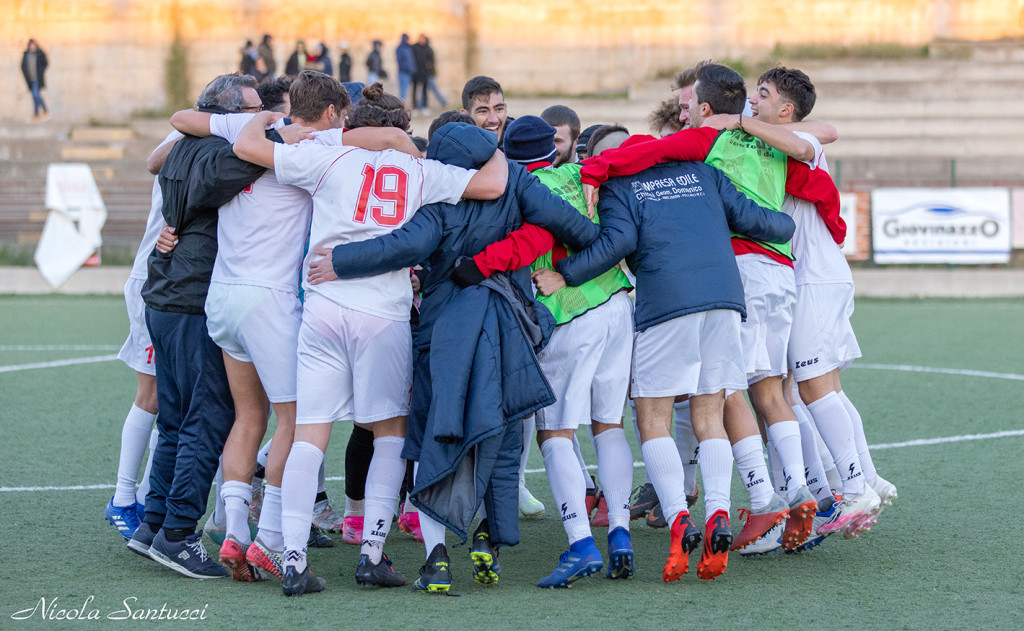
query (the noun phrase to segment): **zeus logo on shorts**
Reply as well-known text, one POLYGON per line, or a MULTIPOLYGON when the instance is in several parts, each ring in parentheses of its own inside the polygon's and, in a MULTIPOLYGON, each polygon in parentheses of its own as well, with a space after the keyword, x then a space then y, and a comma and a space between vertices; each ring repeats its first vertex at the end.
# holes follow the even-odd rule
POLYGON ((815 358, 808 360, 796 362, 794 366, 796 368, 800 368, 809 366, 815 364, 819 362, 819 358, 815 356, 815 358))

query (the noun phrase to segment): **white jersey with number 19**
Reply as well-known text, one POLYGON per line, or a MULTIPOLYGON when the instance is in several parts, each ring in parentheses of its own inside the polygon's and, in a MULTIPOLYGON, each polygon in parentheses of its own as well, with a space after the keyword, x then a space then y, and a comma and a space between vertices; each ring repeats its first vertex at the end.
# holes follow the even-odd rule
POLYGON ((437 202, 458 203, 474 172, 427 159, 416 159, 395 150, 373 152, 353 147, 329 147, 307 141, 296 145, 274 144, 274 167, 279 182, 305 189, 313 196, 313 214, 309 239, 309 250, 303 264, 303 287, 305 291, 319 294, 340 306, 392 320, 405 321, 409 319, 412 298, 407 271, 396 271, 369 278, 349 279, 310 286, 306 277, 311 261, 321 258, 313 253, 317 248, 331 248, 340 244, 362 241, 386 234, 403 225, 423 205, 437 202))

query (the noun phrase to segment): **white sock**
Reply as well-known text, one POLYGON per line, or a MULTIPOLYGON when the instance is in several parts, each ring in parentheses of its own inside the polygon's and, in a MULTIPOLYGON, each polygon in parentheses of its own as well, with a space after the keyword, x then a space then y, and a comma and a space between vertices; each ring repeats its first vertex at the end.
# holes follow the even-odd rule
POLYGON ((723 510, 728 514, 730 507, 730 498, 731 476, 733 468, 733 461, 730 442, 726 439, 709 439, 700 442, 699 456, 701 473, 704 486, 706 519, 710 519, 716 511, 723 510))
POLYGON ((688 511, 683 489, 685 485, 683 470, 679 454, 672 438, 668 437, 650 439, 641 445, 641 450, 645 464, 661 504, 664 516, 670 525, 674 523, 680 513, 688 511))
POLYGON ((834 462, 834 458, 824 442, 816 425, 812 424, 820 460, 825 471, 826 478, 833 495, 837 495, 842 493, 842 480, 838 473, 834 462))
POLYGON ((525 473, 530 450, 533 439, 535 424, 535 416, 532 415, 522 420, 523 442, 523 447, 521 455, 521 462, 519 470, 519 485, 521 489, 525 487, 525 473))
POLYGON ((144 505, 146 496, 150 489, 150 477, 155 451, 159 436, 159 432, 155 427, 151 433, 149 440, 149 450, 146 467, 139 485, 138 489, 135 494, 136 502, 144 505))
POLYGON ((609 532, 619 527, 629 529, 630 513, 629 495, 631 491, 633 474, 632 453, 622 428, 612 428, 594 436, 597 451, 598 473, 608 509, 609 532))
POLYGON ((770 503, 774 494, 765 460, 762 442, 760 435, 756 434, 740 440, 731 447, 732 452, 741 481, 748 492, 750 497, 750 505, 752 510, 760 510, 770 503))
POLYGON ((833 456, 835 465, 842 479, 843 494, 861 495, 864 491, 865 480, 858 455, 854 436, 853 423, 841 398, 835 392, 831 392, 807 406, 829 451, 833 456))
POLYGON ((406 439, 393 436, 382 436, 373 440, 374 451, 367 474, 364 525, 361 553, 368 555, 371 563, 376 564, 382 559, 384 542, 391 526, 400 489, 406 470, 406 460, 400 456, 406 439))
POLYGON ((814 430, 814 423, 809 412, 801 402, 792 408, 797 417, 801 436, 802 453, 805 466, 805 475, 808 487, 816 499, 820 502, 833 497, 819 453, 814 430))
POLYGON ((259 526, 258 535, 262 541, 275 550, 281 550, 283 546, 282 523, 282 488, 269 485, 264 486, 264 498, 258 525, 259 526))
POLYGON ((856 408, 849 399, 844 391, 839 391, 839 396, 846 408, 852 422, 855 443, 862 470, 867 484, 874 485, 877 480, 877 472, 868 448, 864 431, 862 419, 856 408))
POLYGON ((345 499, 345 509, 343 517, 354 516, 364 516, 364 500, 353 500, 346 496, 345 499))
POLYGON ((413 505, 411 501, 411 495, 407 492, 404 500, 402 503, 403 511, 402 509, 403 514, 414 514, 419 512, 416 506, 413 505))
POLYGON ((281 518, 285 566, 294 566, 299 573, 304 572, 306 565, 306 545, 309 537, 313 506, 315 502, 316 472, 324 457, 323 452, 313 444, 302 441, 293 442, 284 470, 281 492, 281 518))
POLYGON ((131 506, 135 501, 136 481, 145 451, 152 431, 156 416, 140 408, 133 404, 130 409, 125 419, 122 431, 116 486, 113 499, 113 506, 131 506))
POLYGON ((325 462, 322 462, 318 471, 317 492, 318 494, 326 492, 325 479, 325 462))
POLYGON ((243 546, 251 543, 248 525, 249 510, 252 498, 252 487, 250 483, 228 480, 221 485, 220 493, 225 505, 226 535, 234 536, 243 546))
POLYGON ((777 423, 767 426, 767 434, 774 443, 787 483, 787 493, 788 501, 792 501, 801 487, 806 486, 799 426, 798 422, 794 420, 777 423))
POLYGON ((689 495, 696 493, 697 479, 696 475, 698 460, 698 442, 693 430, 689 398, 685 401, 674 404, 675 416, 675 441, 683 466, 686 483, 683 490, 689 495))
POLYGON ((767 445, 767 459, 772 482, 775 492, 784 498, 787 497, 787 488, 786 479, 782 469, 779 457, 773 441, 769 438, 767 445))
MULTIPOLYGON (((595 482, 588 469, 580 449, 580 445, 576 435, 574 432, 572 440, 573 448, 582 472, 583 472, 587 491, 590 492, 596 488, 595 482)), ((595 443, 595 452, 596 450, 596 441, 595 443)), ((592 441, 594 438, 592 435, 592 441)))
POLYGON ((563 526, 567 534, 570 545, 591 535, 589 519, 585 506, 585 494, 586 488, 583 474, 579 467, 572 449, 572 441, 567 438, 554 437, 547 440, 540 445, 547 475, 553 496, 559 508, 563 526))
POLYGON ((272 443, 272 439, 266 442, 261 448, 257 455, 257 464, 261 466, 266 467, 269 451, 272 443))
MULTIPOLYGON (((427 558, 438 544, 446 544, 446 527, 442 524, 424 513, 420 513, 420 525, 426 551, 427 558)), ((417 461, 414 465, 414 479, 418 472, 419 464, 417 461)))

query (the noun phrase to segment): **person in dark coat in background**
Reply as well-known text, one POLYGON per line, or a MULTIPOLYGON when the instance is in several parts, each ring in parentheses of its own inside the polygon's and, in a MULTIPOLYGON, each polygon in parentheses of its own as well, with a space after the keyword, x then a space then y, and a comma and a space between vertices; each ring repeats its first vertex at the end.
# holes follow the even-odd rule
MULTIPOLYGON (((444 525, 465 539, 474 513, 482 502, 487 514, 472 537, 476 581, 491 584, 499 578, 495 547, 518 544, 518 472, 522 441, 521 418, 543 403, 550 390, 541 375, 538 381, 524 377, 535 358, 527 343, 505 344, 504 335, 514 333, 501 328, 502 349, 513 346, 518 352, 502 351, 495 359, 517 363, 524 368, 514 387, 501 388, 503 379, 481 374, 483 365, 498 366, 493 362, 466 362, 459 350, 478 348, 480 337, 465 329, 465 344, 447 344, 454 327, 442 326, 446 342, 437 361, 460 363, 440 368, 439 389, 432 389, 432 373, 437 367, 431 355, 435 328, 455 304, 474 309, 481 308, 479 289, 463 303, 461 285, 482 281, 484 277, 459 274, 461 257, 475 255, 492 242, 498 241, 527 221, 542 226, 575 248, 589 244, 601 230, 515 163, 509 161, 509 182, 503 197, 487 202, 465 201, 457 205, 435 204, 422 207, 404 227, 385 236, 333 248, 333 272, 340 277, 364 276, 405 267, 426 261, 418 332, 414 336, 415 357, 411 408, 404 457, 419 462, 412 500, 421 510, 420 521, 429 558, 421 579, 434 578, 423 589, 440 583, 437 566, 448 558, 444 542, 444 525), (435 399, 441 403, 450 379, 456 379, 467 388, 474 409, 490 413, 467 414, 461 441, 445 442, 454 419, 435 419, 432 406, 435 399), (501 400, 509 396, 516 398, 515 407, 505 408, 501 400), (478 447, 472 458, 467 448, 472 441, 478 447), (493 408, 488 408, 477 395, 485 395, 493 408), (472 461, 477 470, 463 465, 472 461)), ((433 125, 427 157, 463 167, 477 167, 497 144, 497 136, 467 123, 437 124, 433 125)), ((524 267, 509 275, 513 292, 532 297, 529 269, 524 267)), ((548 333, 553 323, 547 309, 536 309, 537 316, 547 316, 548 333)))
POLYGON ((379 40, 373 40, 373 48, 366 59, 367 77, 366 84, 371 85, 379 81, 384 81, 388 75, 383 69, 382 58, 380 52, 382 48, 382 42, 379 40))
POLYGON ((33 99, 33 105, 34 111, 33 120, 38 120, 40 116, 40 110, 42 110, 44 118, 49 116, 48 109, 41 95, 41 91, 45 86, 45 80, 44 76, 48 65, 46 54, 38 45, 34 39, 30 39, 24 52, 21 67, 22 73, 33 99))
POLYGON ((338 63, 338 73, 339 81, 343 83, 352 82, 351 75, 352 59, 349 53, 349 45, 348 41, 342 41, 339 47, 340 53, 338 63))
POLYGON ((411 46, 416 71, 412 75, 412 108, 417 109, 426 109, 426 101, 427 81, 429 77, 429 71, 433 64, 433 60, 427 56, 432 52, 426 44, 426 36, 421 34, 416 43, 411 46))
POLYGON ((304 41, 300 40, 296 42, 296 47, 286 64, 285 71, 286 76, 294 79, 305 68, 307 55, 304 41))
MULTIPOLYGON (((261 67, 257 66, 257 68, 264 76, 272 79, 276 77, 276 62, 273 53, 272 45, 273 39, 270 34, 265 34, 257 49, 259 59, 262 61, 261 67)), ((262 76, 257 78, 262 80, 262 76)))

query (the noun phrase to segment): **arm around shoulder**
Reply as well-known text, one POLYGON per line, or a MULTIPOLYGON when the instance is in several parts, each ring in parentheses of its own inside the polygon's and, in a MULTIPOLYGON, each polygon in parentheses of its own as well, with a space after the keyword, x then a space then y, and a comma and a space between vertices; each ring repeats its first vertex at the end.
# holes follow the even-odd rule
POLYGON ((508 164, 503 152, 496 150, 494 154, 481 169, 473 175, 463 193, 463 197, 467 199, 494 200, 504 194, 508 183, 509 173, 508 164))

